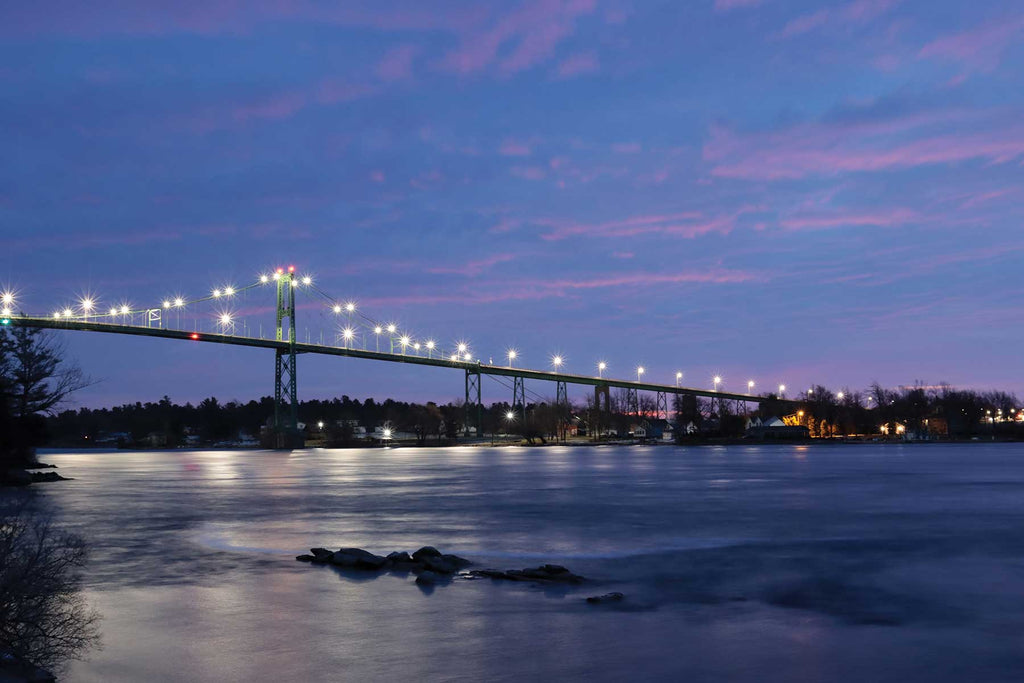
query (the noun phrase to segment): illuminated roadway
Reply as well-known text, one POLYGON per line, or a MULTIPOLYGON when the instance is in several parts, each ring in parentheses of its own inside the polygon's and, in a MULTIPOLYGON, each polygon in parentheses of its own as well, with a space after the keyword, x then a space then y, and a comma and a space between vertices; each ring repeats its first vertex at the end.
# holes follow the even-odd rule
POLYGON ((160 338, 280 350, 294 349, 296 353, 348 357, 461 370, 493 376, 503 376, 570 384, 620 388, 680 395, 687 395, 759 403, 765 400, 763 396, 725 392, 628 380, 589 376, 485 364, 475 361, 463 361, 406 354, 374 351, 318 344, 272 340, 236 335, 200 332, 89 321, 17 316, 3 318, 10 326, 62 330, 86 331, 160 338))

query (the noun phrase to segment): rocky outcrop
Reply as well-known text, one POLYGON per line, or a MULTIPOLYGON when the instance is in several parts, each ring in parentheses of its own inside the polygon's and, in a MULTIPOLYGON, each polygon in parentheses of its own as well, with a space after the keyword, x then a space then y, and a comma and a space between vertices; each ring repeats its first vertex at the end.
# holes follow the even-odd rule
POLYGON ((590 604, 601 604, 619 602, 624 599, 624 595, 619 592, 613 592, 598 596, 586 597, 586 602, 590 604))
POLYGON ((472 576, 502 580, 544 583, 578 584, 585 581, 584 577, 574 574, 563 566, 550 564, 546 564, 539 567, 519 570, 508 570, 504 571, 489 569, 473 570, 468 573, 472 576))
MULTIPOLYGON (((422 588, 436 584, 449 582, 452 578, 500 580, 544 584, 576 585, 584 582, 584 577, 573 573, 563 565, 547 564, 532 568, 503 570, 489 569, 472 570, 467 573, 458 573, 473 564, 470 560, 456 555, 443 553, 433 546, 425 546, 410 554, 405 551, 394 551, 385 556, 377 555, 361 548, 348 547, 333 551, 323 548, 311 548, 310 553, 297 556, 296 560, 308 563, 333 566, 347 570, 374 572, 411 572, 417 575, 416 583, 422 588)), ((603 600, 609 596, 600 596, 603 600)))

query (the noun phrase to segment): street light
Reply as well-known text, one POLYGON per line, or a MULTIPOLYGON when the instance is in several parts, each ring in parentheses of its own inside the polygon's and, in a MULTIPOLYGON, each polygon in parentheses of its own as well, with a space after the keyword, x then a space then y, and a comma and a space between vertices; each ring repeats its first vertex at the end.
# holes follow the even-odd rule
POLYGON ((780 384, 779 387, 779 392, 780 396, 784 394, 786 387, 784 384, 780 384))
POLYGON ((513 349, 509 349, 507 353, 509 367, 512 367, 514 361, 517 357, 517 352, 513 349))
POLYGON ((376 343, 376 351, 379 352, 380 350, 380 336, 383 332, 383 328, 379 325, 374 327, 374 331, 376 343))
POLYGON ((678 388, 681 384, 681 382, 683 377, 683 373, 681 371, 677 371, 676 376, 676 385, 678 388))
POLYGON ((752 392, 755 386, 755 382, 753 380, 749 380, 751 381, 748 381, 748 394, 752 392))
POLYGON ((637 369, 637 381, 639 382, 641 378, 645 371, 645 368, 642 366, 638 366, 637 369))
POLYGON ((556 355, 552 357, 551 362, 556 371, 560 368, 563 363, 563 359, 560 355, 556 355))
POLYGON ((714 389, 717 393, 718 389, 718 385, 721 383, 722 379, 720 376, 715 376, 713 379, 714 387, 714 389))
POLYGON ((837 397, 840 401, 844 399, 846 397, 845 396, 844 392, 840 391, 839 393, 838 391, 837 397))
POLYGON ((342 332, 343 339, 345 343, 346 348, 351 341, 354 337, 354 330, 351 328, 345 328, 342 332))
POLYGON ((598 363, 598 365, 599 377, 603 377, 603 371, 607 368, 607 364, 602 361, 598 363))

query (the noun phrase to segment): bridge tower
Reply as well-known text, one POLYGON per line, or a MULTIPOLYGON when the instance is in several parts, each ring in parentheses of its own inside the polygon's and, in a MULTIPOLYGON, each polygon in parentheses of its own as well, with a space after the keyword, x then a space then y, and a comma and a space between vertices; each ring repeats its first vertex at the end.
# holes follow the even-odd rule
POLYGON ((656 418, 668 420, 669 416, 667 394, 660 390, 656 395, 656 418))
POLYGON ((279 448, 302 447, 302 439, 298 429, 297 379, 296 354, 296 338, 294 268, 290 266, 287 272, 280 268, 277 273, 276 341, 288 341, 288 349, 276 348, 275 355, 274 447, 279 448), (288 331, 286 340, 284 327, 286 319, 288 331))
POLYGON ((610 389, 607 384, 600 384, 594 386, 594 414, 592 418, 591 428, 593 432, 592 437, 593 441, 600 441, 602 432, 605 425, 605 418, 611 415, 611 402, 610 389))
POLYGON ((479 439, 482 435, 482 405, 481 392, 482 376, 479 370, 472 370, 467 367, 465 375, 465 416, 464 433, 466 437, 470 436, 471 419, 477 431, 476 435, 479 439))
POLYGON ((566 441, 568 429, 568 422, 571 417, 571 407, 569 402, 566 382, 559 380, 556 384, 556 408, 558 419, 558 436, 561 441, 566 441))
POLYGON ((513 391, 512 408, 513 412, 518 411, 520 416, 520 423, 521 429, 526 430, 526 410, 525 379, 516 375, 513 379, 513 391))

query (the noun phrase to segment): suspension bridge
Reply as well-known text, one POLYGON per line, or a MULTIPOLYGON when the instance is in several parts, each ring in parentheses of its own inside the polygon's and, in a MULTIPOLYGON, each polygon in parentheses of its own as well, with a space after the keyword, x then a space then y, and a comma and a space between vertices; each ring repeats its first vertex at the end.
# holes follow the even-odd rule
POLYGON ((298 355, 317 354, 453 369, 464 373, 466 436, 473 426, 480 435, 482 404, 482 378, 490 376, 512 392, 512 411, 526 423, 527 380, 555 383, 556 405, 567 419, 570 411, 568 385, 593 387, 595 407, 599 413, 610 411, 610 389, 624 389, 627 411, 641 417, 640 392, 654 393, 656 416, 668 416, 669 396, 691 396, 758 404, 768 397, 752 394, 753 382, 748 382, 749 394, 718 391, 719 377, 714 378, 715 390, 682 386, 682 373, 677 373, 675 385, 644 381, 645 368, 637 366, 635 380, 603 376, 608 364, 598 362, 596 375, 573 374, 563 370, 564 359, 558 355, 551 357, 551 371, 514 366, 519 352, 507 348, 503 365, 474 356, 467 341, 459 341, 446 351, 437 342, 401 330, 397 324, 369 316, 354 302, 331 296, 314 283, 312 276, 298 274, 293 266, 276 268, 243 286, 224 285, 198 297, 173 296, 144 308, 125 301, 103 310, 95 297, 87 295, 46 315, 29 315, 18 311, 18 296, 12 292, 0 292, 0 326, 96 332, 270 349, 274 351, 274 408, 272 445, 282 449, 301 446, 302 438, 298 426, 298 355), (318 341, 298 339, 296 293, 308 295, 322 314, 336 316, 332 339, 320 332, 318 341), (254 327, 232 307, 253 293, 269 289, 276 293, 274 325, 265 332, 261 323, 254 327))

